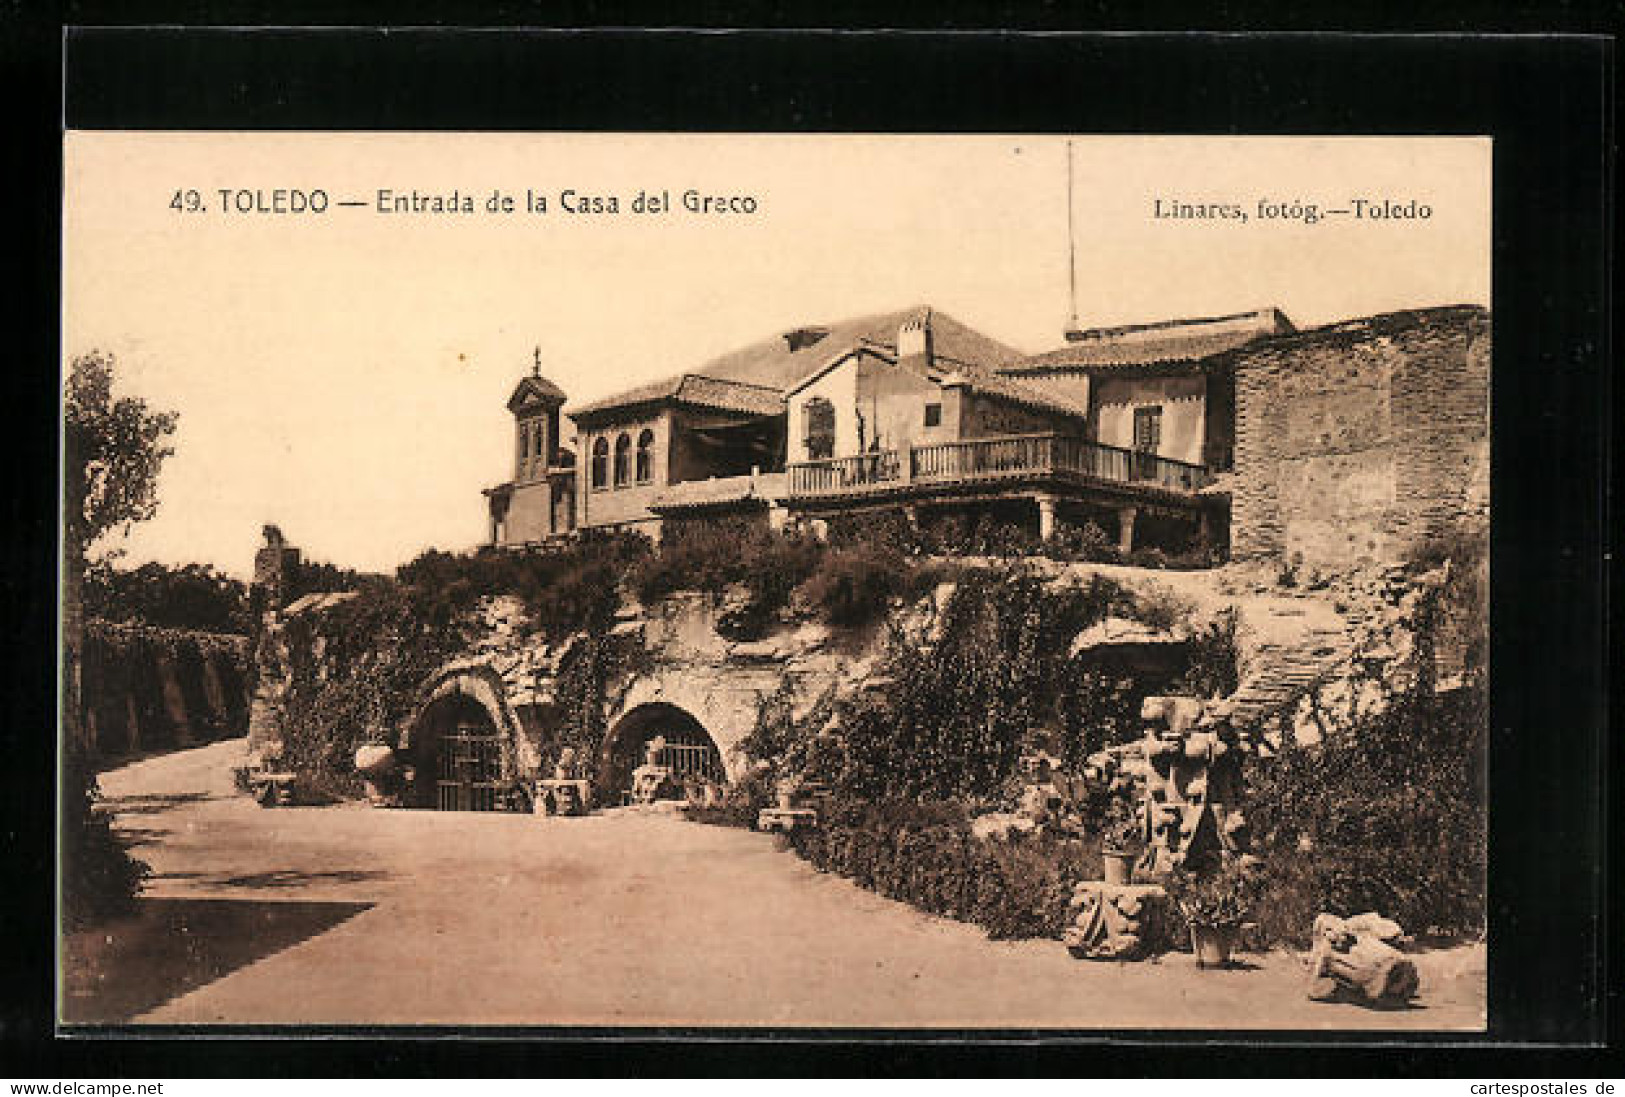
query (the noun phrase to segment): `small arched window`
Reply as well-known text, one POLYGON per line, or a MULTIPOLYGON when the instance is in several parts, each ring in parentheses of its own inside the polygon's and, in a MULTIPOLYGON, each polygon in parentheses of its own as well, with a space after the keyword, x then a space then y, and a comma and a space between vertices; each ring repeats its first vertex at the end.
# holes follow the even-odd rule
POLYGON ((637 442, 635 474, 637 482, 641 484, 649 483, 653 480, 654 472, 653 468, 654 460, 653 448, 654 444, 654 432, 649 429, 644 429, 639 435, 637 442))
POLYGON ((602 489, 608 486, 609 445, 606 439, 601 437, 594 441, 592 448, 591 465, 591 486, 595 489, 602 489))
POLYGON ((627 434, 623 433, 616 439, 614 457, 614 482, 616 487, 624 486, 630 482, 631 470, 631 440, 627 434))
POLYGON ((830 401, 822 397, 814 397, 805 402, 803 409, 804 431, 804 442, 809 460, 820 460, 833 457, 835 444, 835 409, 830 401))

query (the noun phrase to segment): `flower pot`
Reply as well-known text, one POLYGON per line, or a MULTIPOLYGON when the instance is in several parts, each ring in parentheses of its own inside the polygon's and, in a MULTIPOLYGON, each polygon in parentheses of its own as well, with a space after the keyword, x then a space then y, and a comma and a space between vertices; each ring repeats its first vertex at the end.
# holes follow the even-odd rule
POLYGON ((1135 856, 1130 853, 1106 850, 1102 852, 1104 875, 1104 882, 1109 885, 1127 885, 1130 881, 1135 856))
POLYGON ((1199 969, 1223 968, 1229 965, 1238 930, 1237 926, 1210 926, 1192 925, 1191 930, 1193 951, 1199 969))

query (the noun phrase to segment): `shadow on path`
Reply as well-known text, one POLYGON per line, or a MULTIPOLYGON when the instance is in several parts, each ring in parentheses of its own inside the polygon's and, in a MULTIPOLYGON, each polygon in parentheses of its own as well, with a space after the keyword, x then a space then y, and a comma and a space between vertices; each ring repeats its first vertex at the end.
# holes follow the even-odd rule
POLYGON ((141 794, 116 797, 103 797, 97 807, 98 811, 118 815, 139 815, 156 814, 186 805, 217 799, 207 792, 184 792, 167 794, 141 794))
POLYGON ((366 902, 271 901, 224 899, 147 899, 139 900, 134 916, 64 937, 62 1021, 69 1026, 123 1023, 165 1002, 323 932, 373 906, 366 902))

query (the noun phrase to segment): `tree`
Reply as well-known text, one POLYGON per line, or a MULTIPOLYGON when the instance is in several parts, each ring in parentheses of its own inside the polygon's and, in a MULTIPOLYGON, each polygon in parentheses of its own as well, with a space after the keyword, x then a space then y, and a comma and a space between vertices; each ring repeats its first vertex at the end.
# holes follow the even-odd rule
POLYGON ((77 553, 81 564, 104 534, 152 518, 158 507, 157 485, 161 465, 175 451, 164 441, 175 432, 178 416, 172 411, 152 411, 143 400, 133 397, 112 398, 115 359, 105 352, 93 351, 74 360, 67 380, 64 407, 64 545, 77 553))
POLYGON ((111 396, 116 362, 109 353, 94 351, 74 359, 66 381, 63 410, 63 517, 61 570, 64 648, 62 713, 64 739, 71 750, 84 746, 80 715, 80 667, 84 576, 91 550, 107 533, 147 519, 157 512, 157 478, 163 462, 174 452, 164 441, 174 432, 178 416, 173 412, 153 411, 140 398, 111 396))
POLYGON ((82 589, 89 555, 106 534, 150 518, 156 511, 158 473, 173 449, 164 442, 175 431, 177 416, 172 412, 151 410, 144 401, 133 397, 113 398, 114 358, 104 352, 92 352, 74 359, 66 381, 63 408, 64 463, 63 468, 62 591, 64 651, 62 711, 62 912, 66 926, 76 928, 114 915, 127 908, 147 867, 129 856, 104 817, 93 809, 99 790, 81 723, 82 589))

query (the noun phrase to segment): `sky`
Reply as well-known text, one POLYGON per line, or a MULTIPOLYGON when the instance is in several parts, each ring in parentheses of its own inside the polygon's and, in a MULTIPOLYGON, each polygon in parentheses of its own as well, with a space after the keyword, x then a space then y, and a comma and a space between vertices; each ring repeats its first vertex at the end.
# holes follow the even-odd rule
POLYGON ((1026 353, 1058 347, 1068 320, 1068 144, 1079 322, 1090 327, 1279 307, 1301 328, 1397 309, 1490 301, 1491 142, 1478 138, 1360 138, 71 132, 65 136, 63 362, 97 348, 117 357, 117 391, 180 413, 175 448, 160 477, 160 511, 121 542, 124 564, 204 562, 246 578, 263 524, 274 523, 311 559, 384 572, 429 548, 470 549, 487 533, 482 489, 509 478, 513 427, 504 402, 539 351, 543 372, 579 403, 698 366, 710 357, 795 327, 927 303, 1026 353), (379 189, 472 198, 473 214, 379 212, 379 189), (1263 217, 1259 209, 1351 209, 1355 199, 1428 211, 1428 217, 1263 217), (279 190, 326 194, 326 212, 251 212, 279 190), (684 192, 753 199, 755 212, 695 213, 682 208, 684 192), (1248 218, 1157 217, 1158 204, 1235 206, 1248 218), (562 191, 618 200, 618 213, 566 213, 559 204, 562 191), (667 213, 633 213, 638 192, 668 195, 667 213), (486 211, 493 192, 513 199, 513 212, 486 211), (546 198, 546 213, 526 212, 526 191, 546 198))

